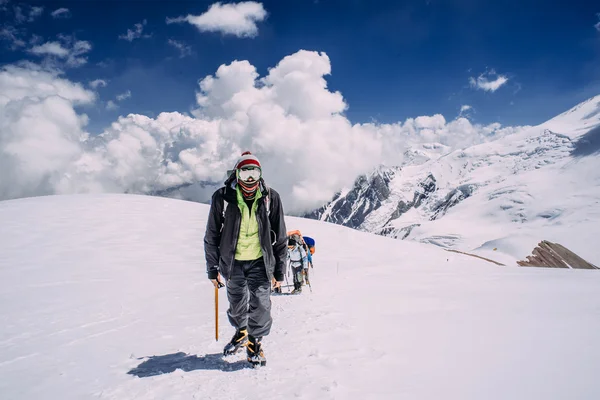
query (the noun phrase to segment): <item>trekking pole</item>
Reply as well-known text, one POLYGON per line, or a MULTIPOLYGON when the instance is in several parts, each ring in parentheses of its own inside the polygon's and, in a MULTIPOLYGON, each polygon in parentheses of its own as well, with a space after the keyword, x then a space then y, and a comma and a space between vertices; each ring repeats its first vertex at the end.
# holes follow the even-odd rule
POLYGON ((218 289, 219 289, 217 285, 215 288, 215 338, 217 342, 218 340, 218 289))
POLYGON ((286 283, 286 286, 289 287, 288 274, 287 270, 285 276, 286 283))

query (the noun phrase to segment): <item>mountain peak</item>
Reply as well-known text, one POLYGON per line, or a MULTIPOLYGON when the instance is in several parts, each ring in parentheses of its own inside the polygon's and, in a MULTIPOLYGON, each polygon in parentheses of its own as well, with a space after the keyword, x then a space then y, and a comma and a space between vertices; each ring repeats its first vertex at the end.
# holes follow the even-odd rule
MULTIPOLYGON (((432 243, 445 247, 459 247, 463 250, 478 249, 481 243, 502 239, 506 235, 517 237, 515 232, 525 232, 527 239, 517 245, 509 238, 499 250, 514 260, 527 256, 532 244, 540 241, 536 232, 543 228, 544 237, 584 251, 571 241, 581 237, 576 226, 588 226, 595 219, 585 217, 589 212, 600 216, 600 157, 595 156, 600 150, 600 96, 596 96, 543 124, 526 128, 493 141, 450 152, 448 147, 435 143, 413 146, 404 153, 404 162, 399 166, 379 166, 370 173, 359 178, 351 189, 337 195, 335 199, 310 216, 311 217, 386 236, 432 243)), ((589 234, 584 241, 591 241, 596 235, 589 234)), ((590 231, 600 233, 596 227, 590 231)))

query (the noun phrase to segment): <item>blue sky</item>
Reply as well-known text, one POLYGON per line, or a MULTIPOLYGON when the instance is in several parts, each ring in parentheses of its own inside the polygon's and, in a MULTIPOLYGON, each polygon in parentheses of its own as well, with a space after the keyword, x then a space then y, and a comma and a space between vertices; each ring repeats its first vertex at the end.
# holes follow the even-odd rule
POLYGON ((1 64, 26 60, 40 62, 41 58, 28 52, 34 44, 56 41, 59 34, 92 44, 85 65, 64 68, 66 76, 73 81, 86 82, 102 78, 108 85, 96 88, 101 101, 87 107, 91 131, 99 132, 119 115, 135 112, 153 117, 163 111, 187 112, 194 106, 198 80, 214 73, 219 66, 236 60, 248 60, 263 75, 284 57, 302 49, 326 52, 331 61, 332 73, 327 79, 330 88, 341 92, 349 106, 346 115, 353 122, 395 122, 411 117, 441 113, 449 120, 457 116, 462 105, 471 105, 471 119, 480 123, 501 122, 504 126, 539 123, 600 92, 600 26, 596 28, 600 6, 590 1, 505 1, 485 2, 474 0, 443 1, 281 0, 261 2, 269 16, 257 23, 258 33, 252 37, 239 37, 216 32, 202 32, 190 23, 166 24, 166 18, 203 14, 213 1, 30 1, 4 0, 2 18, 1 64), (471 86, 470 81, 479 77, 492 81, 504 76, 507 81, 495 91, 485 91, 471 86), (41 14, 21 23, 15 23, 15 6, 27 17, 32 7, 43 7, 41 14), (119 37, 135 31, 135 24, 142 24, 141 36, 130 41, 119 37), (14 46, 15 36, 31 44, 14 46), (119 101, 115 97, 129 91, 132 96, 119 101), (70 10, 54 17, 50 13, 62 8, 70 10), (183 54, 174 45, 175 41, 185 50, 183 54), (12 27, 13 36, 6 34, 7 27, 12 27), (105 106, 111 100, 119 108, 105 106))

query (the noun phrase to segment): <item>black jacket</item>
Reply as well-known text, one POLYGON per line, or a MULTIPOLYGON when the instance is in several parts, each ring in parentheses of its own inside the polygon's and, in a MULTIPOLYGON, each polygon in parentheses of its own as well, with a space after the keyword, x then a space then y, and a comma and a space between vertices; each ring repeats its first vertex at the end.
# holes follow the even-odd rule
MULTIPOLYGON (((204 241, 205 254, 209 279, 216 279, 219 272, 228 280, 234 263, 236 247, 241 223, 241 213, 237 204, 235 182, 232 176, 225 182, 225 186, 215 191, 212 197, 204 241), (225 218, 223 216, 224 200, 228 202, 225 218)), ((258 201, 256 214, 258 222, 259 236, 264 261, 269 279, 273 277, 278 281, 283 281, 285 273, 287 250, 287 234, 284 217, 284 212, 279 194, 274 190, 267 187, 261 179, 261 191, 263 195, 258 201), (265 195, 269 198, 269 211, 267 213, 265 195)))

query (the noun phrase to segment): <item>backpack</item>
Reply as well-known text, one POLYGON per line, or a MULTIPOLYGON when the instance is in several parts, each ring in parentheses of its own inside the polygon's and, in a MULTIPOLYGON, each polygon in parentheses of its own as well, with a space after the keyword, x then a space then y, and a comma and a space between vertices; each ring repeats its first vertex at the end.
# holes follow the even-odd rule
POLYGON ((303 236, 299 230, 295 230, 287 232, 288 239, 293 238, 302 245, 307 253, 310 252, 310 255, 314 255, 315 251, 315 240, 312 238, 307 236, 303 236))
POLYGON ((303 238, 306 245, 307 245, 311 255, 314 255, 315 251, 315 241, 313 238, 306 236, 303 237, 303 238))

